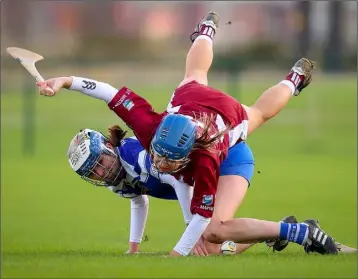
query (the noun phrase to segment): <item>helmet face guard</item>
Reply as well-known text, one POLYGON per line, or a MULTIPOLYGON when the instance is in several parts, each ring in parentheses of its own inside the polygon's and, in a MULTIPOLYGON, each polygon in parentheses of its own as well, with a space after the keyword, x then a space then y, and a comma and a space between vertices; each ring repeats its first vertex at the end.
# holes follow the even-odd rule
POLYGON ((157 171, 162 173, 164 172, 159 171, 158 165, 162 164, 163 163, 175 165, 179 166, 171 171, 165 173, 175 173, 181 170, 187 166, 190 161, 191 160, 187 157, 181 159, 175 160, 170 159, 167 157, 161 155, 157 152, 153 146, 153 144, 151 144, 150 149, 150 160, 151 158, 152 165, 157 171), (155 155, 161 158, 158 162, 155 160, 155 155))
POLYGON ((69 162, 73 170, 85 180, 97 186, 117 186, 124 178, 125 172, 120 162, 117 152, 106 146, 107 140, 102 134, 96 131, 88 129, 86 129, 76 135, 72 140, 67 154, 68 156, 69 162))
POLYGON ((188 157, 195 142, 197 126, 195 122, 192 118, 178 114, 170 114, 164 117, 155 134, 152 140, 150 148, 150 153, 153 164, 156 169, 158 169, 158 164, 154 159, 153 161, 155 155, 161 159, 159 163, 175 164, 179 166, 172 171, 176 172, 182 169, 188 164, 190 160, 188 157))

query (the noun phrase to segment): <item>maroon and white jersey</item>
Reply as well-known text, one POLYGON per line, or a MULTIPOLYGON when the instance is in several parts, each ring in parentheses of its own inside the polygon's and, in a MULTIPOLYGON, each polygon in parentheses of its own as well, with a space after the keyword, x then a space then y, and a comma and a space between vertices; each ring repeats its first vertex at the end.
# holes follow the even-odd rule
POLYGON ((169 113, 177 113, 194 117, 201 113, 206 113, 214 116, 216 129, 220 131, 226 129, 227 125, 233 127, 228 134, 228 146, 230 147, 236 144, 238 141, 245 140, 247 136, 248 124, 246 111, 236 99, 221 91, 198 83, 195 80, 176 89, 173 94, 166 111, 169 113))
MULTIPOLYGON (((206 217, 211 217, 214 208, 215 196, 218 183, 220 163, 226 158, 228 148, 245 139, 247 135, 247 115, 244 109, 238 101, 232 97, 220 91, 193 81, 176 89, 166 111, 162 113, 156 113, 147 101, 129 89, 123 86, 108 105, 133 131, 136 136, 145 149, 149 151, 151 141, 163 117, 169 113, 177 113, 195 118, 202 113, 206 113, 213 116, 215 120, 212 131, 224 130, 229 125, 233 128, 219 140, 215 148, 217 152, 202 150, 195 150, 189 156, 191 160, 187 167, 183 170, 174 174, 175 177, 190 185, 194 185, 194 192, 191 204, 191 212, 206 217)), ((198 124, 200 128, 200 118, 198 124)))

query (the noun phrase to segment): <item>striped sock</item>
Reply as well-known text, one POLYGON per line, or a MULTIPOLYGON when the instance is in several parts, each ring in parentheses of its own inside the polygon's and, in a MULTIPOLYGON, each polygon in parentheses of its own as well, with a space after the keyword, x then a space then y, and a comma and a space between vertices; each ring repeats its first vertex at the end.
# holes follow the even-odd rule
POLYGON ((308 225, 301 223, 295 224, 297 223, 285 223, 281 222, 280 225, 280 239, 285 240, 296 243, 300 245, 304 245, 306 242, 308 238, 309 228, 308 230, 308 225))
POLYGON ((282 81, 280 83, 287 85, 291 90, 293 95, 295 94, 298 87, 300 86, 304 79, 305 78, 304 75, 299 74, 294 71, 291 71, 287 77, 282 81))
POLYGON ((209 37, 210 39, 214 39, 213 38, 215 34, 215 30, 212 26, 203 24, 200 29, 199 34, 199 36, 203 35, 209 37))

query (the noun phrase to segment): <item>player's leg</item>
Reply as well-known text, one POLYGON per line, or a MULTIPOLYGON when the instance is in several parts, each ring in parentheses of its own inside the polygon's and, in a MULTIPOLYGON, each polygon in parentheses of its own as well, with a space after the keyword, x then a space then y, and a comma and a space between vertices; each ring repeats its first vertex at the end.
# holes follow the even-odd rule
POLYGON ((186 64, 184 80, 179 84, 179 87, 188 83, 194 80, 201 84, 207 85, 207 74, 211 66, 213 59, 213 39, 219 24, 219 16, 213 12, 209 12, 201 21, 198 25, 195 31, 191 36, 191 39, 193 43, 187 55, 186 60, 186 64))
POLYGON ((287 240, 298 244, 304 246, 306 252, 314 251, 323 254, 337 254, 338 251, 333 239, 320 228, 314 224, 308 223, 290 223, 276 222, 246 218, 242 218, 227 220, 223 219, 231 214, 233 216, 235 212, 235 206, 234 202, 239 199, 233 195, 240 194, 241 188, 231 184, 220 184, 216 193, 222 198, 215 201, 215 205, 213 218, 204 233, 204 237, 207 241, 219 244, 229 239, 237 243, 247 243, 260 242, 271 239, 278 239, 287 240))
POLYGON ((251 107, 244 106, 248 116, 249 122, 248 135, 268 120, 272 118, 282 110, 288 103, 292 96, 297 96, 305 87, 309 85, 312 79, 312 74, 315 64, 307 59, 303 58, 298 61, 295 64, 288 75, 284 80, 272 87, 266 90, 251 107))
MULTIPOLYGON (((270 241, 265 241, 265 242, 268 247, 273 249, 273 251, 281 251, 285 249, 288 245, 290 243, 286 240, 276 239, 274 239, 270 241)), ((208 252, 213 255, 215 254, 219 254, 221 253, 220 248, 221 244, 215 244, 204 240, 205 245, 208 252)), ((244 252, 248 249, 257 244, 257 242, 255 243, 250 243, 246 244, 240 243, 236 243, 236 254, 240 254, 244 252)), ((295 216, 291 215, 284 218, 279 222, 290 223, 296 223, 298 222, 295 216)), ((336 241, 337 247, 338 245, 336 241)))
MULTIPOLYGON (((213 215, 211 220, 204 234, 203 242, 199 244, 193 249, 194 253, 206 250, 197 246, 204 245, 209 254, 215 253, 216 255, 220 250, 220 244, 226 240, 233 240, 229 238, 222 240, 227 236, 223 235, 218 241, 212 241, 212 239, 206 235, 211 233, 220 227, 221 222, 223 222, 232 219, 237 209, 242 202, 246 194, 248 187, 249 183, 247 179, 241 176, 233 175, 229 175, 225 176, 219 176, 219 185, 225 185, 222 187, 235 183, 235 187, 230 187, 230 194, 225 191, 217 191, 215 198, 215 206, 213 215), (216 210, 216 205, 225 204, 225 207, 220 207, 219 210, 216 210), (207 243, 212 242, 211 245, 207 243)), ((245 244, 245 245, 237 247, 237 251, 244 251, 252 246, 245 244)), ((252 241, 248 243, 255 243, 259 241, 252 241)), ((253 164, 252 167, 253 170, 253 164)))
POLYGON ((215 198, 215 205, 212 218, 208 226, 203 235, 205 240, 214 243, 220 244, 227 240, 231 240, 237 243, 252 243, 275 239, 287 240, 305 246, 306 251, 310 249, 323 253, 336 253, 337 249, 332 238, 319 228, 316 224, 306 223, 292 223, 276 222, 245 218, 232 219, 238 207, 242 202, 247 190, 253 171, 253 167, 245 170, 244 168, 237 168, 237 163, 253 163, 253 156, 251 151, 245 143, 240 143, 229 150, 227 158, 222 164, 220 170, 220 174, 217 191, 215 198))
MULTIPOLYGON (((281 251, 285 249, 288 245, 290 243, 286 240, 275 239, 270 241, 266 241, 266 243, 267 247, 272 248, 274 252, 275 251, 281 251)), ((220 249, 221 245, 209 242, 208 241, 204 239, 203 241, 207 251, 211 255, 221 254, 221 250, 220 249)), ((250 243, 246 244, 240 243, 236 243, 236 254, 240 254, 244 252, 256 244, 257 244, 257 242, 255 243, 250 243)), ((290 223, 297 223, 297 219, 293 216, 287 216, 281 220, 281 222, 290 223)), ((353 251, 352 248, 348 247, 350 250, 348 251, 353 251)), ((346 251, 347 250, 347 246, 345 246, 346 251)))
POLYGON ((306 243, 309 235, 309 230, 307 225, 302 223, 298 224, 276 222, 245 218, 232 219, 235 213, 237 208, 241 203, 246 192, 242 178, 243 177, 231 175, 232 176, 220 176, 219 182, 216 195, 214 212, 210 223, 204 233, 204 237, 207 241, 220 244, 226 240, 231 240, 237 243, 251 243, 280 238, 284 240, 288 240, 302 245, 306 243), (294 230, 294 237, 291 237, 294 230))
POLYGON ((245 196, 254 172, 254 159, 252 151, 245 142, 237 144, 229 149, 227 158, 222 163, 220 167, 220 175, 218 185, 218 190, 215 197, 215 203, 219 202, 219 204, 227 202, 227 207, 213 213, 213 219, 228 220, 233 218, 236 211, 242 202, 245 196), (219 191, 219 188, 224 187, 221 185, 236 185, 231 189, 233 190, 231 199, 228 202, 226 194, 222 195, 223 191, 219 191))
MULTIPOLYGON (((266 240, 266 244, 269 248, 273 248, 273 251, 281 251, 285 249, 288 244, 288 242, 283 240, 277 239, 278 240, 273 240, 269 242, 267 241, 266 240)), ((357 253, 358 249, 344 245, 336 241, 335 242, 339 253, 357 253)), ((320 228, 319 221, 313 219, 309 219, 304 221, 305 223, 309 223, 314 226, 320 228)), ((293 216, 288 216, 282 221, 286 221, 288 220, 292 222, 297 222, 297 219, 293 216)), ((310 253, 311 250, 306 251, 310 253)))
MULTIPOLYGON (((213 220, 219 220, 224 221, 232 219, 237 209, 243 201, 252 178, 254 171, 254 157, 252 152, 248 145, 244 142, 242 142, 229 149, 228 156, 222 163, 220 167, 220 176, 218 185, 227 185, 234 184, 237 186, 232 188, 231 196, 229 199, 223 191, 218 191, 215 198, 215 204, 217 203, 221 204, 226 202, 226 207, 219 211, 214 209, 213 220)), ((251 247, 254 244, 237 244, 237 253, 241 253, 251 247)), ((220 244, 208 244, 210 251, 208 252, 216 252, 220 251, 220 244)))
MULTIPOLYGON (((288 245, 290 243, 286 240, 282 240, 278 238, 276 239, 274 239, 265 241, 266 244, 268 248, 272 248, 273 251, 281 251, 285 249, 288 245)), ((290 223, 298 223, 298 221, 294 215, 290 215, 292 216, 288 216, 281 220, 281 222, 290 223)))
POLYGON ((227 158, 222 163, 220 167, 220 175, 218 185, 218 190, 215 197, 215 203, 224 204, 226 201, 226 207, 219 210, 214 210, 212 219, 224 221, 232 219, 237 209, 241 204, 245 196, 254 172, 254 159, 252 151, 245 142, 237 144, 229 149, 227 158), (220 188, 227 187, 227 185, 234 185, 228 188, 232 192, 231 198, 227 198, 226 191, 221 191, 220 188))

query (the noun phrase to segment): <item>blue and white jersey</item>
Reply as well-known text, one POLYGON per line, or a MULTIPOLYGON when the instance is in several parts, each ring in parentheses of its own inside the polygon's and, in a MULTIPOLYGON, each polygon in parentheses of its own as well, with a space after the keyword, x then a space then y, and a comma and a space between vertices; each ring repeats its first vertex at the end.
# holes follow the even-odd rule
POLYGON ((180 183, 177 179, 171 175, 167 174, 160 174, 153 168, 151 166, 149 155, 134 136, 133 137, 123 139, 120 147, 117 147, 117 152, 122 165, 127 173, 125 181, 117 186, 108 186, 112 191, 123 197, 129 198, 133 198, 139 195, 147 195, 162 199, 177 200, 177 196, 173 187, 174 183, 180 183))

